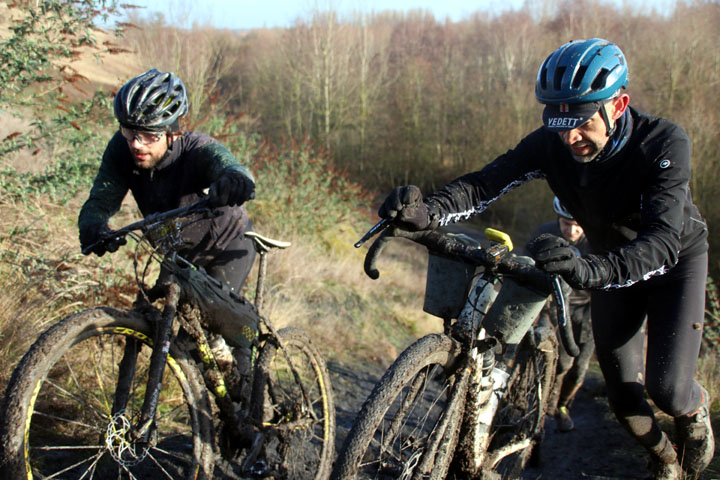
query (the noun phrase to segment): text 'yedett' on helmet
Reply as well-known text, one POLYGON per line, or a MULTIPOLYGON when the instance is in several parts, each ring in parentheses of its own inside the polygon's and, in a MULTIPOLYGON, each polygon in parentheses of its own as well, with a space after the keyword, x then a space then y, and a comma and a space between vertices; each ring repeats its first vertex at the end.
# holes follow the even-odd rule
POLYGON ((568 104, 589 102, 610 99, 622 88, 628 85, 628 67, 622 51, 614 43, 598 38, 594 38, 587 40, 576 40, 565 44, 549 55, 540 68, 537 75, 535 93, 538 100, 545 104, 568 104))
POLYGON ((127 82, 118 92, 114 99, 114 112, 119 124, 131 128, 154 131, 162 131, 177 130, 179 118, 185 115, 188 109, 188 101, 185 87, 182 81, 171 72, 160 72, 156 69, 151 69, 127 82))

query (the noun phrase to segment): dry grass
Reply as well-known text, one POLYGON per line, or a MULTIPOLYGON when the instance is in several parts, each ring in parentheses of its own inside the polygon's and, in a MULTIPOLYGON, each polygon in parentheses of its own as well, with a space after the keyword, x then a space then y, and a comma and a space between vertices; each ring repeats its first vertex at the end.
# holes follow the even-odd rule
MULTIPOLYGON (((430 330, 439 331, 441 323, 421 311, 424 288, 425 254, 421 249, 398 242, 388 248, 381 264, 382 274, 378 281, 369 280, 361 270, 365 249, 356 250, 351 245, 360 235, 348 225, 343 225, 325 235, 320 245, 301 238, 281 238, 293 242, 292 248, 271 253, 268 271, 269 281, 266 296, 265 312, 278 328, 288 325, 298 326, 309 332, 325 355, 351 361, 374 360, 388 365, 411 340, 430 330)), ((29 346, 47 327, 70 313, 95 305, 130 306, 136 291, 129 248, 101 258, 81 256, 77 239, 76 217, 81 199, 65 206, 55 205, 39 199, 29 205, 0 199, 0 253, 2 261, 0 265, 0 353, 5 360, 0 369, 0 390, 4 387, 12 369, 29 346)), ((112 223, 116 227, 137 218, 133 203, 129 200, 112 223)), ((271 228, 257 227, 260 233, 273 236, 271 228)), ((254 287, 255 271, 248 283, 254 287)), ((253 299, 252 286, 247 293, 253 299)))
MULTIPOLYGON (((282 238, 293 242, 292 248, 271 253, 269 258, 268 277, 270 286, 266 294, 265 313, 279 327, 292 324, 310 332, 323 352, 330 357, 338 357, 350 362, 372 360, 388 365, 411 340, 426 332, 443 328, 440 321, 422 312, 426 258, 423 250, 405 243, 390 244, 382 260, 380 279, 373 281, 364 274, 362 266, 366 249, 356 249, 351 246, 361 236, 348 225, 341 225, 333 232, 326 233, 322 241, 323 245, 311 245, 301 239, 282 238)), ((261 226, 258 231, 265 233, 261 226)))
POLYGON ((104 304, 127 305, 131 297, 124 292, 123 283, 127 284, 129 263, 119 255, 115 258, 106 257, 102 259, 85 257, 80 254, 75 221, 80 202, 65 206, 51 204, 45 199, 37 199, 28 203, 15 203, 6 198, 0 198, 0 296, 0 354, 5 361, 0 369, 0 388, 4 387, 13 367, 37 336, 49 326, 64 317, 89 305, 104 304))

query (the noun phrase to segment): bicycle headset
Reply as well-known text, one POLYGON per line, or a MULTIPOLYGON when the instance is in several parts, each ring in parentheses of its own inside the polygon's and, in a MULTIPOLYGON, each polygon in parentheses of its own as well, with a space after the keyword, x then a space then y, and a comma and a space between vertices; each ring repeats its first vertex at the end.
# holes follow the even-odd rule
POLYGON ((549 55, 540 67, 536 78, 535 95, 539 102, 548 105, 558 105, 567 104, 571 108, 573 104, 597 102, 598 108, 607 127, 609 136, 613 133, 605 109, 601 108, 602 102, 616 97, 620 90, 628 86, 628 68, 623 52, 614 44, 599 37, 586 40, 577 40, 566 43, 549 55))
POLYGON ((114 114, 120 124, 125 127, 142 130, 161 132, 176 131, 179 127, 178 120, 186 114, 188 109, 188 101, 185 87, 182 81, 171 72, 161 72, 153 68, 127 82, 116 94, 114 100, 114 114))

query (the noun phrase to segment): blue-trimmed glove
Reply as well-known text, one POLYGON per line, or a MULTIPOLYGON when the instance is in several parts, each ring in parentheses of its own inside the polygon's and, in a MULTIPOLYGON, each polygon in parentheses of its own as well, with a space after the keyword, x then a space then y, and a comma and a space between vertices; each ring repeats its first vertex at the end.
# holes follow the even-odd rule
POLYGON ((421 192, 418 186, 410 185, 395 188, 384 201, 378 210, 378 214, 381 218, 396 219, 400 226, 410 231, 416 231, 429 229, 433 228, 429 210, 427 206, 423 201, 421 192))
POLYGON ((572 246, 563 238, 550 234, 542 234, 530 242, 527 248, 537 265, 548 273, 561 275, 566 282, 574 289, 581 289, 600 288, 609 284, 612 273, 609 266, 602 258, 596 255, 581 256, 576 248, 572 246))
POLYGON ((113 231, 109 229, 108 224, 93 224, 80 231, 80 240, 82 252, 86 255, 93 253, 101 257, 107 252, 116 252, 120 246, 124 245, 128 242, 124 236, 107 236, 113 231), (89 246, 93 246, 90 250, 86 251, 89 246))
POLYGON ((209 191, 209 196, 211 205, 216 207, 241 205, 251 198, 254 198, 255 185, 252 180, 240 172, 235 170, 230 169, 225 171, 216 181, 211 184, 209 191))

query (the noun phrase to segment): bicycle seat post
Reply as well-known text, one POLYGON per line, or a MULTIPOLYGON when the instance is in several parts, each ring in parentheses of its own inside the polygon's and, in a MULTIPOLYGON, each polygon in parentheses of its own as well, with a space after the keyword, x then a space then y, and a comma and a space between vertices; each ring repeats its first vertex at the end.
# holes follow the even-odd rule
POLYGON ((264 297, 264 287, 265 279, 266 275, 267 265, 266 251, 258 251, 260 259, 259 265, 255 299, 255 305, 258 311, 261 312, 263 307, 264 297))

